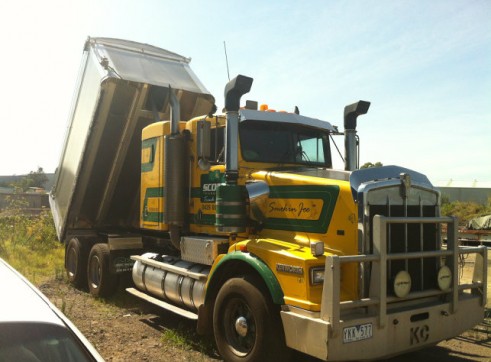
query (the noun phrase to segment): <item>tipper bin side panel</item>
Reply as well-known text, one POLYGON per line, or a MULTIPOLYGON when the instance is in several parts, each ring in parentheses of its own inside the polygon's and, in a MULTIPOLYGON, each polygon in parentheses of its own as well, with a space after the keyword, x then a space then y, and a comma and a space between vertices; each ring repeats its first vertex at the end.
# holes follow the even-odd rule
POLYGON ((56 173, 56 178, 54 187, 50 195, 50 202, 57 233, 61 241, 64 236, 66 227, 68 213, 73 199, 73 192, 79 172, 81 162, 84 156, 84 150, 93 117, 100 95, 100 76, 97 65, 86 55, 85 60, 82 64, 80 79, 77 92, 75 94, 74 104, 65 138, 65 142, 62 155, 56 173))
POLYGON ((136 135, 124 135, 126 122, 135 122, 148 124, 152 120, 144 120, 140 118, 136 120, 130 119, 130 112, 134 97, 138 96, 136 87, 119 81, 111 80, 115 85, 111 99, 102 99, 100 114, 93 127, 101 127, 101 134, 95 129, 88 143, 87 156, 82 168, 84 173, 82 177, 85 181, 80 186, 78 199, 81 203, 78 213, 78 220, 84 220, 93 226, 106 225, 117 225, 132 219, 130 215, 138 214, 138 205, 134 205, 135 195, 138 195, 140 158, 139 157, 139 136, 142 126, 134 128, 136 135), (117 161, 120 168, 119 177, 115 178, 111 173, 117 161), (129 143, 129 147, 125 147, 125 154, 121 156, 117 152, 122 152, 120 146, 120 142, 129 143), (114 192, 109 195, 106 191, 109 183, 114 183, 114 192))

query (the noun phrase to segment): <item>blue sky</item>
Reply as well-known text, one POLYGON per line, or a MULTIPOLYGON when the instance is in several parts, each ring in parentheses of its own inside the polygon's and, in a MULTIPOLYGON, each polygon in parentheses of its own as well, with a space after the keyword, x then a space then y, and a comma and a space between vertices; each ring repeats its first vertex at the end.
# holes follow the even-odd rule
POLYGON ((226 40, 231 77, 241 73, 255 78, 252 91, 246 98, 269 104, 271 108, 289 110, 298 105, 302 114, 326 120, 341 127, 344 106, 361 99, 372 102, 369 113, 359 118, 358 129, 361 140, 361 162, 380 162, 408 167, 428 175, 431 180, 491 181, 491 167, 488 161, 491 151, 491 2, 487 0, 401 1, 207 1, 111 1, 107 0, 61 1, 19 1, 0 2, 0 39, 2 46, 0 98, 0 175, 21 174, 43 167, 46 172, 53 172, 58 163, 84 42, 87 36, 115 37, 148 43, 192 58, 191 67, 216 100, 219 110, 223 105, 223 88, 228 80, 223 45, 226 40))

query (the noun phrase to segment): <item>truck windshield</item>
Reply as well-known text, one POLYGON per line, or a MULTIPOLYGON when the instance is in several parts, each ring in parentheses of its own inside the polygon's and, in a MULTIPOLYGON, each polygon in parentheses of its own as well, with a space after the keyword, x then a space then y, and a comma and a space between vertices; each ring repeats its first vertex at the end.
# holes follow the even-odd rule
POLYGON ((248 120, 240 123, 239 129, 239 133, 242 156, 245 161, 256 162, 301 164, 306 165, 313 166, 331 167, 331 156, 329 150, 329 139, 327 131, 320 130, 316 128, 312 128, 297 124, 248 120))

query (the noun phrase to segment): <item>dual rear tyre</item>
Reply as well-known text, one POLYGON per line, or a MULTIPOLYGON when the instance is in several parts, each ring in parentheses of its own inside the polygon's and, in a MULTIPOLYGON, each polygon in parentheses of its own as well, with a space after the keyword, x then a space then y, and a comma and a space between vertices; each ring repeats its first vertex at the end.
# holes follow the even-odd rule
POLYGON ((87 248, 77 237, 70 239, 66 247, 65 258, 65 265, 69 282, 77 288, 83 288, 87 283, 87 264, 88 252, 87 248))
POLYGON ((88 260, 87 277, 89 290, 92 295, 96 297, 107 297, 111 295, 116 291, 118 279, 116 274, 111 273, 111 265, 109 248, 107 244, 103 243, 98 243, 93 246, 90 252, 88 260))
POLYGON ((107 297, 113 294, 116 290, 118 283, 117 275, 111 272, 111 265, 109 248, 107 244, 103 243, 97 243, 92 246, 89 253, 89 248, 77 238, 72 238, 68 243, 66 249, 66 268, 69 282, 77 288, 82 288, 87 286, 91 294, 96 297, 107 297))

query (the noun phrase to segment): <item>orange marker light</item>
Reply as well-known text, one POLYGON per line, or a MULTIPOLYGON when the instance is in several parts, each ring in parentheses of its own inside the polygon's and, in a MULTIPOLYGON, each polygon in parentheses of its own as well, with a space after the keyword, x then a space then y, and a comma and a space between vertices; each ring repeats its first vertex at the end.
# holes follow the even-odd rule
POLYGON ((242 252, 247 252, 247 246, 246 244, 242 244, 240 245, 239 246, 239 250, 242 252))
POLYGON ((268 105, 266 104, 261 104, 260 106, 260 110, 263 111, 267 111, 268 109, 268 105))

